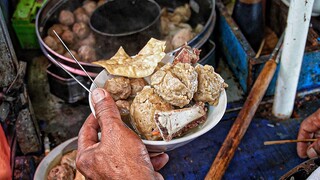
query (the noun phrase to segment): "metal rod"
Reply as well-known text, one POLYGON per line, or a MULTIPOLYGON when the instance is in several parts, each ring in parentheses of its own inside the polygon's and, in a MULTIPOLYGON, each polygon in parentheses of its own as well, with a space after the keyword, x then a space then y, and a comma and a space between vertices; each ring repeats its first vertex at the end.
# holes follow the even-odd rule
POLYGON ((67 70, 64 68, 62 64, 53 58, 51 59, 54 60, 57 65, 61 68, 69 75, 77 82, 87 91, 90 93, 92 92, 84 85, 72 74, 67 70))
POLYGON ((87 76, 96 87, 97 88, 98 86, 97 85, 89 75, 87 72, 75 57, 63 41, 56 32, 57 31, 53 30, 54 33, 63 45, 64 47, 68 52, 74 60, 80 67, 85 73, 87 76))

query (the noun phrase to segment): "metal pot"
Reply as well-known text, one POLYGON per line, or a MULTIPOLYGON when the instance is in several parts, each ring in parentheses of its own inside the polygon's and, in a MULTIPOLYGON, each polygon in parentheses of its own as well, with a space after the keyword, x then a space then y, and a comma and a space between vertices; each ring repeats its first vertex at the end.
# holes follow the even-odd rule
MULTIPOLYGON (((78 75, 85 76, 85 74, 72 59, 63 56, 54 51, 44 43, 43 39, 47 34, 47 30, 54 24, 58 22, 58 18, 59 12, 63 9, 68 9, 73 10, 82 5, 83 0, 48 0, 39 11, 36 18, 36 33, 39 41, 40 47, 43 52, 48 59, 55 63, 54 59, 61 62, 64 67, 71 72, 78 75)), ((215 6, 215 0, 175 0, 171 1, 163 0, 157 0, 156 2, 161 6, 174 9, 176 7, 191 2, 191 6, 193 11, 189 22, 188 23, 194 26, 198 23, 204 24, 203 30, 191 40, 188 43, 191 47, 200 48, 207 40, 213 31, 216 19, 215 6)), ((102 69, 101 67, 90 63, 80 62, 89 73, 90 76, 95 77, 102 69)), ((107 50, 102 50, 101 53, 104 54, 108 54, 107 50)), ((172 54, 180 48, 178 48, 168 53, 172 54)))
POLYGON ((121 45, 130 56, 137 54, 141 50, 151 37, 158 39, 161 39, 161 27, 160 22, 161 8, 154 0, 129 0, 125 1, 113 0, 112 1, 108 1, 96 9, 91 16, 89 23, 91 28, 96 34, 96 38, 104 51, 108 53, 104 55, 107 58, 111 57, 117 52, 121 45))

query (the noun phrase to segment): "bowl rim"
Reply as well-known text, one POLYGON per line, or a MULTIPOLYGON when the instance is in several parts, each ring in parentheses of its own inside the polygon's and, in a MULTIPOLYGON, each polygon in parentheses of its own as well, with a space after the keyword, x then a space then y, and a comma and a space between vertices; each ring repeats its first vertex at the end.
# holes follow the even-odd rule
MULTIPOLYGON (((182 143, 185 142, 192 140, 204 134, 209 131, 214 127, 216 126, 219 121, 220 123, 220 121, 225 113, 227 106, 227 98, 226 91, 224 90, 220 93, 219 102, 217 106, 209 106, 207 119, 205 123, 202 125, 201 129, 193 133, 187 134, 181 137, 177 138, 175 138, 169 141, 159 140, 160 141, 147 140, 141 139, 145 145, 158 146, 164 146, 182 143), (212 114, 213 113, 212 108, 213 110, 217 109, 221 111, 220 112, 216 114, 212 114), (214 117, 210 117, 211 113, 212 115, 214 117)), ((114 76, 109 74, 108 73, 105 69, 99 73, 94 80, 95 83, 99 85, 98 81, 100 77, 105 76, 114 76)), ((95 116, 94 108, 93 107, 90 94, 89 94, 88 98, 89 104, 91 111, 94 115, 95 116)), ((95 89, 95 85, 92 83, 90 87, 90 91, 91 91, 95 89)))

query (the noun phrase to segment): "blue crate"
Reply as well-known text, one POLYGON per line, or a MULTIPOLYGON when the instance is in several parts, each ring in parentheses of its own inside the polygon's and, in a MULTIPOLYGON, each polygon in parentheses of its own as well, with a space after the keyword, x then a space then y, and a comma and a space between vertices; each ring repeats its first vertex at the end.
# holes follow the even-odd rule
MULTIPOLYGON (((222 2, 217 2, 217 6, 219 17, 217 22, 219 34, 219 45, 228 64, 231 69, 238 80, 240 85, 245 93, 248 93, 255 79, 256 79, 268 58, 268 56, 263 56, 257 59, 255 57, 256 54, 248 42, 235 22, 227 11, 225 7, 222 2)), ((320 50, 316 50, 311 52, 306 52, 303 57, 303 61, 297 89, 299 91, 308 90, 316 88, 320 88, 320 50)), ((276 79, 278 75, 278 68, 267 90, 266 95, 273 95, 275 90, 276 83, 276 79)))

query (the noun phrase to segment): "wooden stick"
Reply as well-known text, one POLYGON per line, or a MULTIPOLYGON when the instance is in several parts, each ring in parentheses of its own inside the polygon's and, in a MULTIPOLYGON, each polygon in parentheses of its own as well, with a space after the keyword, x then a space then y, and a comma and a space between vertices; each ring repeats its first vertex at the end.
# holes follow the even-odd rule
POLYGON ((265 140, 264 145, 269 145, 280 144, 289 143, 304 142, 314 142, 318 140, 316 139, 296 139, 294 140, 280 140, 270 141, 266 141, 265 140))
POLYGON ((277 60, 280 56, 279 50, 282 45, 284 35, 282 35, 278 42, 276 47, 272 53, 269 60, 265 64, 254 84, 242 108, 233 124, 216 157, 210 169, 205 178, 205 180, 218 180, 222 178, 230 162, 231 161, 238 146, 250 124, 253 117, 272 79, 276 69, 277 65, 277 60))

